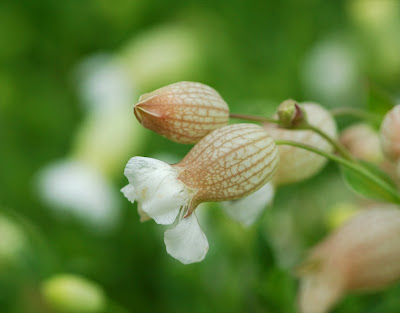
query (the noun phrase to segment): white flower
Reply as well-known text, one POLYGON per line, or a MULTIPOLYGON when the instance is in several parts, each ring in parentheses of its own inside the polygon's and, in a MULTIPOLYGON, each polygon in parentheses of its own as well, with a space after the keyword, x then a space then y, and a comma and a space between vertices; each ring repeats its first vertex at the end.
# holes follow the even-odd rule
POLYGON ((225 201, 221 203, 222 207, 226 214, 236 221, 240 222, 243 226, 248 227, 252 225, 262 213, 267 206, 271 203, 274 197, 275 193, 274 187, 271 182, 269 182, 255 192, 248 196, 237 200, 225 201))
POLYGON ((196 191, 189 188, 182 181, 178 180, 179 170, 161 161, 149 158, 141 157, 132 157, 126 166, 124 174, 129 179, 129 184, 120 190, 130 202, 138 201, 138 210, 142 220, 145 220, 147 216, 153 219, 156 223, 165 225, 174 224, 173 228, 166 231, 164 240, 169 254, 183 263, 187 264, 203 260, 208 250, 208 242, 206 237, 197 221, 197 217, 193 214, 185 218, 190 202, 196 191))
POLYGON ((266 184, 275 172, 279 162, 278 150, 272 139, 262 127, 254 124, 237 124, 223 127, 212 132, 202 139, 179 163, 172 165, 153 159, 142 157, 134 157, 129 160, 124 173, 130 184, 121 189, 126 198, 132 202, 137 201, 139 213, 142 221, 151 218, 157 223, 166 225, 173 224, 173 228, 166 231, 164 241, 169 254, 185 264, 202 261, 208 250, 208 242, 193 212, 201 202, 234 200, 251 194, 266 184))

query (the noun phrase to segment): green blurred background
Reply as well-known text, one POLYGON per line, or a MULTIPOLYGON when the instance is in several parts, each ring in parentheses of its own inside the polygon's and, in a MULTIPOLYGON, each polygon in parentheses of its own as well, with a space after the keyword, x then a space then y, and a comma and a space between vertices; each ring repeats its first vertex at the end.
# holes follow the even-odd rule
MULTIPOLYGON (((369 101, 368 82, 375 84, 395 97, 400 97, 400 2, 396 0, 287 0, 283 1, 99 0, 94 1, 2 0, 0 8, 0 312, 22 313, 71 312, 260 312, 283 313, 295 312, 297 282, 292 272, 308 249, 331 230, 330 217, 334 208, 345 206, 355 200, 342 181, 336 167, 331 164, 310 181, 279 189, 274 204, 255 225, 247 229, 225 216, 216 203, 197 210, 210 244, 210 251, 202 263, 184 266, 166 254, 163 242, 163 228, 153 222, 140 223, 135 205, 130 204, 118 191, 126 182, 123 169, 130 156, 140 155, 178 161, 191 147, 173 143, 139 126, 132 113, 132 106, 141 94, 173 82, 185 80, 200 81, 217 89, 235 113, 273 114, 277 105, 287 98, 318 101, 328 108, 347 106, 364 107, 369 101), (76 275, 92 282, 96 293, 106 301, 85 309, 54 287, 43 285, 47 281, 64 273, 76 275), (46 183, 47 172, 58 164, 71 164, 75 174, 66 166, 46 183), (89 186, 97 176, 100 186, 92 187, 79 183, 87 179, 89 186), (58 199, 69 192, 72 187, 72 196, 58 203, 58 199), (89 172, 80 181, 81 165, 89 172), (81 203, 78 198, 90 189, 90 193, 81 203), (79 307, 68 308, 68 301, 75 302, 79 307), (104 206, 99 214, 96 205, 104 206)), ((399 286, 378 293, 348 296, 333 312, 400 313, 399 286)))

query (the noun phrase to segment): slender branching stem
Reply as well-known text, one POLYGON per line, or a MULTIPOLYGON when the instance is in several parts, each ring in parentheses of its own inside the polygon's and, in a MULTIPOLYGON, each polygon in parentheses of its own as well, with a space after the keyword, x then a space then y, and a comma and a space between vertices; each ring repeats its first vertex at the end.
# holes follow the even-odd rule
POLYGON ((336 155, 323 151, 312 146, 300 143, 294 141, 284 140, 277 140, 274 142, 278 145, 288 145, 304 149, 309 151, 320 155, 338 163, 354 171, 368 179, 378 185, 392 196, 396 203, 400 203, 400 193, 386 182, 379 177, 372 173, 367 169, 358 163, 352 161, 336 155))
POLYGON ((343 158, 354 161, 354 159, 352 155, 349 152, 339 141, 334 138, 333 138, 319 128, 307 123, 308 124, 304 125, 296 129, 303 129, 310 130, 318 134, 332 145, 338 154, 339 153, 343 158))
MULTIPOLYGON (((349 152, 334 138, 333 138, 324 132, 320 129, 308 123, 295 127, 289 129, 296 130, 308 130, 312 131, 316 133, 329 142, 340 155, 345 158, 349 160, 353 160, 353 158, 349 152)), ((230 116, 232 118, 242 119, 255 121, 260 122, 266 122, 270 123, 281 124, 281 121, 277 119, 264 117, 260 116, 240 114, 231 113, 230 116)))

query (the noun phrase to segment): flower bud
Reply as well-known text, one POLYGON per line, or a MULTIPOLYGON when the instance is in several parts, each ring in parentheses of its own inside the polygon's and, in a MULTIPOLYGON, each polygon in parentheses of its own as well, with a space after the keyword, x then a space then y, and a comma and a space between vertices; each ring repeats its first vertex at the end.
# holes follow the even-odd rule
POLYGON ((197 144, 191 150, 182 161, 172 166, 154 159, 139 157, 134 157, 130 159, 125 169, 125 175, 130 183, 121 190, 131 202, 138 201, 139 214, 144 218, 147 216, 153 219, 159 224, 174 224, 173 228, 166 231, 164 237, 168 253, 185 264, 202 261, 208 250, 208 242, 193 212, 200 203, 211 201, 222 201, 238 199, 254 192, 267 183, 275 172, 279 162, 278 150, 273 140, 262 127, 254 124, 234 124, 217 129, 205 137, 197 144))
MULTIPOLYGON (((310 177, 317 173, 326 164, 326 158, 320 156, 314 153, 293 146, 279 145, 280 165, 273 179, 274 185, 282 185, 301 181, 310 177)), ((274 124, 264 124, 265 128, 275 140, 290 140, 305 144, 310 145, 327 152, 332 152, 333 148, 328 142, 319 135, 309 130, 298 130, 284 129, 274 124)), ((314 103, 303 103, 300 106, 307 116, 308 123, 320 129, 332 137, 336 137, 336 124, 329 112, 319 105, 314 103)))
POLYGON ((279 105, 277 113, 282 126, 289 128, 294 126, 298 126, 302 123, 305 122, 306 118, 304 113, 301 109, 299 105, 293 100, 292 99, 288 99, 283 102, 279 105))
POLYGON ((156 90, 141 96, 138 103, 134 105, 134 113, 140 123, 145 127, 175 142, 189 144, 197 143, 202 138, 212 131, 228 124, 229 116, 229 108, 217 91, 206 85, 194 82, 178 82, 156 90))
POLYGON ((379 138, 379 135, 368 124, 360 123, 349 127, 344 130, 340 137, 340 141, 349 151, 352 155, 358 159, 366 161, 373 163, 378 164, 383 160, 383 156, 379 138))
POLYGON ((382 123, 380 131, 380 136, 382 148, 385 154, 389 159, 394 160, 400 160, 400 105, 396 105, 391 111, 389 111, 386 115, 382 123))
POLYGON ((326 313, 343 294, 350 291, 357 291, 370 290, 385 287, 400 279, 400 210, 396 208, 380 208, 366 211, 357 215, 312 250, 308 259, 299 271, 301 278, 299 302, 302 313, 326 313))
POLYGON ((53 277, 45 281, 42 285, 41 292, 47 304, 53 309, 58 312, 69 313, 103 313, 106 305, 106 299, 103 291, 100 286, 82 277, 68 274, 61 274, 53 277))

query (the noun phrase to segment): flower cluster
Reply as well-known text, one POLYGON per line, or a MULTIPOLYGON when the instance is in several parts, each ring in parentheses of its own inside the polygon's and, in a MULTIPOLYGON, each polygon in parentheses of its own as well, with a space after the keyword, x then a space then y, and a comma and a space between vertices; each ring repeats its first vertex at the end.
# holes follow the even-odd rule
POLYGON ((139 213, 142 221, 153 219, 157 224, 172 225, 165 233, 164 238, 168 254, 186 264, 201 261, 208 251, 208 241, 197 221, 194 211, 200 203, 212 201, 230 201, 247 196, 265 185, 271 178, 277 169, 279 161, 279 154, 272 138, 264 128, 258 125, 246 123, 224 126, 228 122, 229 111, 225 103, 214 89, 199 83, 181 82, 157 90, 140 98, 140 102, 134 106, 136 116, 143 125, 170 139, 183 143, 197 142, 190 152, 177 164, 170 165, 154 159, 142 157, 131 157, 125 169, 125 175, 130 183, 121 190, 131 202, 137 201, 139 213))
MULTIPOLYGON (((393 183, 378 176, 364 162, 374 163, 392 174, 397 171, 400 179, 400 105, 393 108, 385 117, 379 134, 366 124, 352 125, 338 136, 336 123, 330 112, 317 103, 308 102, 300 103, 290 99, 281 103, 273 119, 244 115, 230 114, 228 105, 214 89, 200 83, 180 82, 156 90, 141 96, 138 103, 134 105, 134 114, 143 126, 175 142, 195 145, 181 161, 175 164, 168 164, 158 160, 145 157, 132 157, 127 164, 124 173, 130 183, 120 190, 130 202, 136 202, 141 221, 154 220, 157 224, 172 225, 163 233, 167 252, 176 259, 185 264, 198 262, 204 259, 209 247, 207 238, 198 222, 195 211, 202 202, 220 202, 227 215, 247 226, 251 225, 261 215, 264 208, 272 202, 276 189, 283 185, 299 182, 311 177, 320 171, 329 159, 334 160, 369 180, 373 184, 357 188, 366 194, 377 186, 380 195, 387 196, 390 202, 400 203, 400 196, 393 183), (262 122, 262 126, 251 123, 228 124, 230 116, 262 122)), ((360 213, 314 248, 298 272, 300 279, 299 306, 302 313, 326 313, 346 292, 373 289, 387 286, 400 278, 400 212, 397 207, 384 207, 360 213)))

